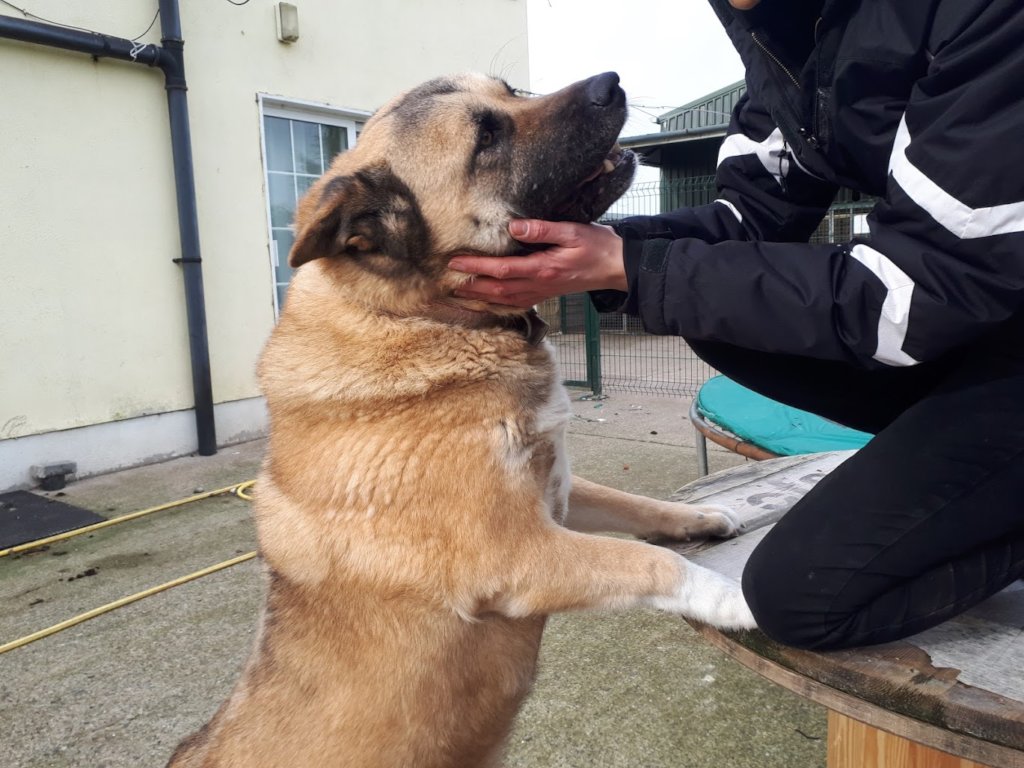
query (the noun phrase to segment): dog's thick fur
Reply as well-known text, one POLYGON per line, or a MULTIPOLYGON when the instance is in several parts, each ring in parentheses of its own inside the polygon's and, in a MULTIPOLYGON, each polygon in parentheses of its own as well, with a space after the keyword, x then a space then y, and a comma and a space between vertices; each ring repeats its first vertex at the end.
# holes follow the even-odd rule
POLYGON ((580 533, 601 530, 676 537, 733 535, 737 526, 726 511, 643 499, 571 478, 562 438, 571 412, 548 344, 531 337, 522 311, 455 299, 452 292, 468 278, 445 266, 454 252, 515 253, 522 250, 506 233, 510 217, 539 217, 589 221, 602 213, 629 184, 636 160, 614 144, 625 117, 624 94, 608 73, 544 97, 523 98, 495 78, 468 76, 432 81, 394 100, 368 122, 357 146, 339 157, 299 204, 291 263, 299 268, 258 371, 272 419, 268 455, 257 485, 255 513, 269 590, 257 645, 233 693, 207 726, 181 744, 169 764, 181 768, 471 767, 495 765, 515 714, 531 683, 546 615, 562 610, 654 606, 730 628, 753 625, 737 586, 649 543, 580 533))

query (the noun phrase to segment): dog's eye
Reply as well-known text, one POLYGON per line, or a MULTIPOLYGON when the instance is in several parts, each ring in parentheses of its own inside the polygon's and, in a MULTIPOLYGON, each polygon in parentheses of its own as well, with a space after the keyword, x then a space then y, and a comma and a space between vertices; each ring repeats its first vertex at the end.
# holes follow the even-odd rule
POLYGON ((478 129, 477 138, 477 150, 481 150, 490 148, 497 144, 501 135, 502 129, 502 125, 498 116, 490 112, 485 112, 477 116, 478 129))

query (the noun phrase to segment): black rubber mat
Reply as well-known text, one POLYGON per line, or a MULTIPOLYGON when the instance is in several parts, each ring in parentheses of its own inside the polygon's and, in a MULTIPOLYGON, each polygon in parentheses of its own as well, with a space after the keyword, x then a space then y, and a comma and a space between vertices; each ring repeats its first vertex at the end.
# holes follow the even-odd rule
POLYGON ((103 521, 105 518, 90 511, 26 491, 14 491, 0 495, 0 548, 8 548, 103 521))

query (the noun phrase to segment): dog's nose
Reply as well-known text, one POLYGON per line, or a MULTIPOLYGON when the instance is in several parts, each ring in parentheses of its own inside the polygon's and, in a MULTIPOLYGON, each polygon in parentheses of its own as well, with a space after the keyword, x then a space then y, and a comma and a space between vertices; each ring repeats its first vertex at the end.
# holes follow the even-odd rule
POLYGON ((618 74, 614 72, 607 72, 594 76, 588 80, 585 87, 585 93, 591 105, 597 107, 606 107, 614 103, 620 91, 618 87, 620 80, 618 74))

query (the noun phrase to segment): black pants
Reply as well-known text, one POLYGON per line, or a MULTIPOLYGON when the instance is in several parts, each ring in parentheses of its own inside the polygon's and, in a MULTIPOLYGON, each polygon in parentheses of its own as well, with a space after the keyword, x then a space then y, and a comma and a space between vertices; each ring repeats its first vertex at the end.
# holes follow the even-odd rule
POLYGON ((690 341, 697 354, 728 377, 771 398, 877 435, 871 442, 827 476, 780 520, 754 551, 743 572, 742 588, 761 630, 781 643, 808 648, 837 648, 886 642, 917 633, 961 612, 1024 575, 1024 322, 1013 322, 969 351, 939 362, 907 368, 867 371, 836 363, 760 353, 716 343, 690 341))

